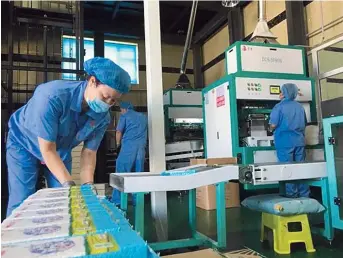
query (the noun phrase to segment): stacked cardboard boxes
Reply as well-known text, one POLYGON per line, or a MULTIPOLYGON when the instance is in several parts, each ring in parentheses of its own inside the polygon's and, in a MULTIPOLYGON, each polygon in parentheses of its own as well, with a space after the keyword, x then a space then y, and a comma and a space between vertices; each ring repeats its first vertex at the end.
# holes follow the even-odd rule
MULTIPOLYGON (((196 201, 197 207, 207 210, 216 210, 216 189, 215 185, 209 185, 207 186, 199 187, 196 191, 196 201)), ((225 186, 226 186, 225 192, 226 208, 240 207, 239 183, 228 182, 225 186)), ((190 163, 192 165, 202 164, 211 165, 221 165, 236 164, 237 162, 236 158, 211 158, 207 159, 192 159, 190 163)))

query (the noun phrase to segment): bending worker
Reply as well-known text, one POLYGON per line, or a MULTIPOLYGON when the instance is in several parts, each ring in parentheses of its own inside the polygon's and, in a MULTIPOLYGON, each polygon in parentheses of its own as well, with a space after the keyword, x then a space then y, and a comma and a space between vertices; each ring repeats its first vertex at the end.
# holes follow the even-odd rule
POLYGON ((130 85, 130 75, 109 59, 97 57, 85 62, 84 67, 88 76, 86 81, 66 81, 60 80, 48 82, 37 87, 32 97, 27 104, 19 109, 10 117, 7 144, 7 155, 9 198, 7 216, 29 196, 35 192, 39 163, 45 164, 47 168, 44 172, 49 187, 67 187, 75 185, 70 174, 72 161, 71 150, 84 141, 84 146, 81 153, 81 180, 83 184, 93 184, 93 179, 96 162, 96 152, 110 121, 109 109, 123 93, 128 93, 130 85))
MULTIPOLYGON (((280 96, 281 102, 276 105, 271 112, 269 124, 274 132, 274 139, 278 160, 281 162, 300 162, 305 161, 305 138, 306 116, 305 111, 301 104, 296 101, 295 100, 298 94, 298 89, 296 85, 291 83, 287 83, 282 86, 280 96)), ((308 184, 300 184, 286 183, 286 197, 292 198, 305 197, 309 197, 310 192, 308 184)))
MULTIPOLYGON (((147 140, 147 119, 145 115, 141 113, 134 111, 131 103, 127 102, 120 102, 121 115, 116 129, 116 140, 117 148, 121 146, 119 155, 116 162, 116 173, 131 172, 143 172, 144 170, 145 149, 147 140)), ((120 203, 120 192, 114 188, 112 196, 112 202, 119 206, 120 203)), ((133 202, 135 205, 135 199, 133 195, 133 202)))

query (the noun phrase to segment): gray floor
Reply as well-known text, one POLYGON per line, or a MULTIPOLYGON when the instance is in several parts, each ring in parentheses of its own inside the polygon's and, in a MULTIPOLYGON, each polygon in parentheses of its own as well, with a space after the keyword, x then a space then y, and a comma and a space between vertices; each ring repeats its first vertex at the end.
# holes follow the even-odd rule
MULTIPOLYGON (((228 251, 241 249, 246 246, 267 257, 281 257, 285 258, 290 257, 294 258, 307 257, 323 257, 327 258, 332 257, 343 257, 343 245, 341 245, 343 238, 343 231, 337 232, 335 240, 331 246, 321 237, 317 236, 313 236, 314 245, 316 249, 316 253, 307 253, 303 245, 299 245, 292 246, 292 255, 279 255, 275 254, 272 247, 267 243, 261 244, 259 240, 260 236, 261 213, 251 211, 245 208, 229 208, 227 211, 227 249, 222 251, 228 251)), ((190 230, 188 226, 188 199, 186 195, 181 197, 175 193, 168 194, 169 224, 169 239, 177 239, 190 237, 190 230)), ((197 209, 197 227, 198 231, 212 238, 216 238, 216 211, 206 211, 201 209, 197 209)), ((146 204, 145 215, 148 220, 145 225, 146 237, 149 243, 156 241, 156 236, 152 222, 149 201, 149 196, 146 196, 146 204)), ((128 217, 133 221, 132 206, 129 211, 128 217)), ((176 250, 168 253, 175 253, 189 251, 185 249, 183 250, 176 250)))

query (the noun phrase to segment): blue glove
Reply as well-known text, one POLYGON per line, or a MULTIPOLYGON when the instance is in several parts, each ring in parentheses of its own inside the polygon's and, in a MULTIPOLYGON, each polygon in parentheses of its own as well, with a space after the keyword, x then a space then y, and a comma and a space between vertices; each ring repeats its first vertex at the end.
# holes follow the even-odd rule
POLYGON ((76 185, 74 181, 67 181, 63 183, 62 186, 63 187, 69 187, 76 186, 76 185))

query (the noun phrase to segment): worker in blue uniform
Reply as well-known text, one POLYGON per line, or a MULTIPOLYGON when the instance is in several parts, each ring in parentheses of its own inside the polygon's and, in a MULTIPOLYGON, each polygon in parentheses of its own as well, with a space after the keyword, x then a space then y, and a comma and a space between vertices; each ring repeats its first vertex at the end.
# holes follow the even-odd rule
MULTIPOLYGON (((281 86, 281 92, 280 96, 281 102, 276 105, 271 112, 269 124, 274 132, 274 139, 278 160, 281 162, 300 162, 305 161, 305 138, 306 116, 305 111, 301 104, 295 100, 299 93, 298 88, 295 84, 287 83, 281 86)), ((308 197, 310 193, 309 186, 304 184, 300 184, 286 183, 286 197, 294 198, 301 197, 308 197)))
POLYGON ((130 77, 127 72, 110 60, 105 58, 96 57, 85 62, 84 67, 87 77, 87 81, 65 81, 61 80, 53 81, 39 85, 28 103, 19 109, 10 117, 6 156, 8 169, 9 198, 7 212, 7 216, 29 196, 35 192, 39 163, 46 165, 45 176, 49 187, 67 187, 75 185, 71 175, 71 150, 84 141, 84 146, 81 153, 81 183, 86 184, 93 184, 93 179, 96 162, 96 152, 110 122, 109 109, 123 93, 128 93, 130 86, 130 77))
MULTIPOLYGON (((121 115, 116 129, 116 143, 118 148, 120 145, 120 152, 116 162, 116 173, 135 172, 140 172, 144 171, 145 150, 146 146, 147 138, 147 118, 144 114, 134 111, 131 103, 127 102, 120 102, 121 115)), ((120 194, 118 190, 114 189, 112 196, 112 202, 119 206, 120 203, 120 194)), ((133 195, 133 202, 135 205, 135 198, 133 195)))

